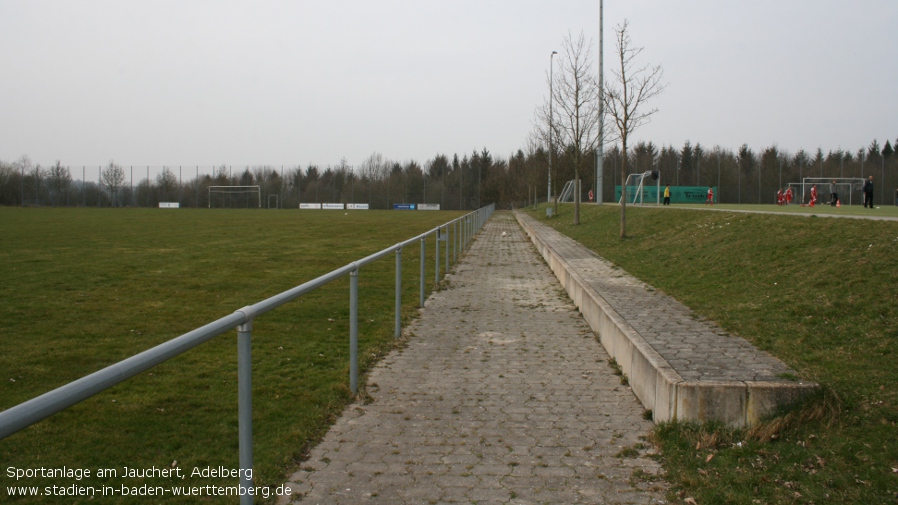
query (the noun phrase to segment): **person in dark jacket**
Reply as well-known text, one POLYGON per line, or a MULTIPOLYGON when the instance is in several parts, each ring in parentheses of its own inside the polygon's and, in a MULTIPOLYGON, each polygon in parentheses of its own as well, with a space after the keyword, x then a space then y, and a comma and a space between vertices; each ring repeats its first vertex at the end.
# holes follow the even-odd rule
POLYGON ((873 184, 873 178, 872 174, 864 184, 863 188, 864 196, 864 207, 867 208, 869 204, 869 209, 873 209, 873 191, 874 193, 873 184))

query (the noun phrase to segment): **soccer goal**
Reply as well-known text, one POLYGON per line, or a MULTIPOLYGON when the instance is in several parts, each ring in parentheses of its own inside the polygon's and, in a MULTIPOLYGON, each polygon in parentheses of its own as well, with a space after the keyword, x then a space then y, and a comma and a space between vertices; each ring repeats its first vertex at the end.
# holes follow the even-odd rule
MULTIPOLYGON (((642 173, 629 174, 625 183, 628 199, 630 204, 643 204, 646 196, 648 196, 651 203, 651 196, 655 196, 656 204, 660 205, 660 175, 658 171, 646 171, 642 173), (652 188, 652 181, 655 181, 654 188, 652 188), (649 194, 646 194, 647 189, 649 194)), ((623 192, 620 199, 623 200, 623 192)))
POLYGON ((827 204, 831 202, 832 198, 832 193, 836 193, 840 202, 850 205, 856 192, 861 202, 863 200, 862 193, 864 178, 819 178, 806 177, 800 182, 789 183, 789 187, 793 189, 793 193, 799 197, 799 203, 809 203, 810 195, 812 186, 816 185, 818 197, 817 205, 827 204))
POLYGON ((566 182, 562 189, 558 198, 558 201, 563 203, 566 202, 574 202, 575 180, 571 180, 566 182))
POLYGON ((247 208, 254 207, 261 208, 261 195, 260 186, 209 186, 209 208, 247 208))

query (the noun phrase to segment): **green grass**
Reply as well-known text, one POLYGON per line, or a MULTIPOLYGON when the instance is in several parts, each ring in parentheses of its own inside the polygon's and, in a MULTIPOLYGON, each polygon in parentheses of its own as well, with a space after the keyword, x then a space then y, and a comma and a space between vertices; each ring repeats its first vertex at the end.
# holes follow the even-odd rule
MULTIPOLYGON (((420 233, 461 214, 445 212, 315 212, 239 210, 77 209, 0 209, 0 409, 8 408, 226 315, 420 233)), ((236 332, 230 332, 1 441, 0 503, 88 503, 88 498, 11 499, 5 486, 26 485, 235 485, 236 479, 188 478, 177 483, 167 479, 29 479, 16 482, 7 475, 8 468, 99 468, 170 468, 174 463, 186 471, 205 466, 237 468, 236 332)), ((348 276, 254 320, 253 334, 254 428, 256 485, 280 485, 302 456, 352 398, 348 388, 348 276)), ((362 372, 393 346, 394 262, 392 255, 360 269, 359 352, 362 372)), ((419 246, 404 253, 403 280, 404 320, 413 317, 418 300, 419 246)), ((433 287, 433 239, 427 241, 427 290, 433 287)), ((148 498, 96 498, 91 503, 146 503, 148 498)), ((168 503, 204 503, 208 500, 167 499, 168 503)), ((234 503, 233 498, 211 500, 215 503, 234 503)))
MULTIPOLYGON (((619 239, 620 211, 618 206, 583 206, 580 226, 572 226, 573 208, 562 204, 559 215, 548 222, 627 271, 686 304, 696 312, 785 361, 804 377, 821 383, 823 392, 797 409, 749 430, 731 430, 716 426, 670 424, 657 427, 654 434, 663 452, 675 502, 692 496, 699 504, 898 503, 898 366, 898 222, 738 213, 627 207, 627 239, 619 239)), ((532 215, 547 223, 544 208, 532 215)))
POLYGON ((893 205, 877 206, 873 209, 866 209, 861 204, 851 205, 844 205, 840 207, 833 207, 828 205, 817 205, 813 208, 796 204, 788 206, 749 204, 716 204, 712 206, 707 206, 703 204, 672 204, 671 208, 681 209, 685 208, 728 211, 736 211, 782 213, 827 216, 831 215, 840 216, 869 216, 898 218, 898 206, 893 205))

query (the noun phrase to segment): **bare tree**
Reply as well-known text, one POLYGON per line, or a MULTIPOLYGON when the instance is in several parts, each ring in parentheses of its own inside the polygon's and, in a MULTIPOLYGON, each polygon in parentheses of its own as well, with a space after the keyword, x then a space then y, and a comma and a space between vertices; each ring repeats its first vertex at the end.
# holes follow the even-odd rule
POLYGON ((226 185, 230 184, 230 179, 229 170, 227 165, 222 164, 214 170, 214 174, 213 178, 216 185, 226 185))
POLYGON ((40 205, 40 198, 43 186, 43 182, 47 175, 47 170, 43 169, 40 164, 39 164, 31 169, 30 173, 30 177, 32 181, 34 186, 35 196, 35 205, 40 205))
POLYGON ((611 71, 612 79, 607 83, 603 98, 605 109, 613 120, 622 145, 621 181, 622 185, 620 238, 626 238, 626 204, 627 148, 629 135, 639 127, 648 122, 651 115, 657 112, 656 108, 646 110, 646 102, 662 92, 665 86, 661 67, 636 66, 636 59, 644 48, 634 48, 627 31, 629 22, 625 21, 615 29, 616 43, 616 52, 620 63, 620 67, 611 71))
POLYGON ((59 205, 61 195, 68 195, 68 187, 72 180, 70 171, 68 167, 63 167, 58 159, 56 164, 49 169, 49 179, 53 189, 54 195, 54 205, 59 205))
POLYGON ((125 173, 122 167, 111 161, 106 168, 101 174, 100 179, 102 186, 109 192, 113 207, 117 206, 118 200, 118 191, 123 186, 125 179, 125 173))
POLYGON ((388 163, 386 163, 382 154, 374 152, 366 160, 362 162, 360 171, 362 176, 372 180, 386 179, 388 170, 388 163))
POLYGON ((27 155, 23 155, 14 165, 14 169, 19 175, 20 205, 26 206, 25 191, 26 172, 30 173, 33 167, 31 160, 27 155))
POLYGON ((575 41, 569 33, 563 42, 562 52, 557 71, 550 77, 553 81, 550 86, 552 107, 547 102, 537 111, 536 130, 533 134, 534 139, 547 139, 550 135, 560 143, 562 151, 568 153, 572 158, 575 175, 575 201, 574 224, 580 224, 580 175, 584 154, 596 148, 598 141, 599 108, 598 103, 599 91, 591 51, 592 42, 587 42, 582 32, 575 41))
MULTIPOLYGON (((163 170, 156 176, 157 187, 161 193, 159 196, 159 201, 167 201, 168 195, 174 193, 178 185, 178 178, 169 167, 163 167, 163 170)), ((243 175, 249 174, 250 181, 253 178, 247 167, 243 175)))
POLYGON ((598 103, 599 90, 596 77, 593 73, 592 63, 594 59, 590 49, 592 42, 588 44, 582 32, 575 41, 569 34, 563 43, 561 60, 553 88, 554 100, 557 107, 559 120, 553 122, 556 137, 573 158, 573 164, 575 173, 574 202, 574 224, 580 224, 580 175, 584 153, 594 149, 597 144, 599 114, 598 103))
POLYGON ((15 166, 11 163, 7 163, 0 160, 0 204, 8 204, 13 202, 12 192, 15 189, 11 187, 17 176, 15 166))

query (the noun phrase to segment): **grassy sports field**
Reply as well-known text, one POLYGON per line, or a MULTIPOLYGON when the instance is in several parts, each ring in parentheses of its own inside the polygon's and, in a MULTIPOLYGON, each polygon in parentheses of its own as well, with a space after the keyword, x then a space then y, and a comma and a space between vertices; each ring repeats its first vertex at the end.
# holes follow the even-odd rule
MULTIPOLYGON (((559 207, 559 215, 547 221, 543 206, 533 214, 643 280, 685 303, 694 311, 782 359, 806 377, 821 383, 824 392, 797 410, 748 431, 732 431, 719 426, 663 425, 654 430, 678 502, 691 498, 700 504, 817 504, 898 503, 898 367, 894 366, 898 351, 898 222, 730 212, 721 210, 784 210, 776 206, 715 206, 715 212, 702 212, 677 208, 627 207, 627 239, 619 240, 620 214, 619 206, 583 206, 580 226, 572 226, 573 208, 568 204, 559 207)), ((859 207, 815 208, 812 213, 897 214, 895 208, 868 209, 859 207)), ((787 212, 807 212, 811 209, 791 206, 787 212)))
MULTIPOLYGON (((461 215, 454 212, 99 209, 0 208, 0 410, 10 407, 268 297, 312 279, 461 215)), ((147 469, 238 468, 236 332, 230 332, 0 442, 0 503, 209 503, 209 498, 61 497, 12 498, 8 486, 107 486, 235 485, 236 479, 198 477, 175 481, 164 478, 124 478, 123 468, 147 469), (16 479, 9 476, 7 468, 46 468, 91 469, 91 478, 16 479), (116 468, 119 477, 96 478, 97 469, 116 468)), ((253 346, 255 485, 278 486, 303 453, 352 397, 348 389, 348 276, 254 320, 253 346)), ((362 369, 393 346, 394 262, 391 256, 360 269, 360 365, 362 369)), ((405 320, 414 315, 418 299, 419 247, 404 254, 403 296, 405 320)), ((427 246, 427 290, 433 288, 433 240, 427 246)), ((235 503, 232 497, 213 499, 211 503, 235 503)))

